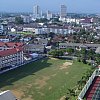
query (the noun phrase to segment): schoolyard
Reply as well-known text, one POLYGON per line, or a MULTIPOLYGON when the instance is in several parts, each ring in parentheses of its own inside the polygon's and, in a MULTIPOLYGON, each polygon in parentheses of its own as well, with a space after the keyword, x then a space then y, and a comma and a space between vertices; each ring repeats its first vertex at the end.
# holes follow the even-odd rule
POLYGON ((90 69, 90 66, 82 63, 80 62, 74 61, 70 61, 58 59, 52 58, 47 58, 40 60, 23 66, 19 68, 12 70, 1 75, 0 76, 0 88, 2 91, 7 90, 11 90, 16 96, 18 98, 21 100, 63 100, 63 97, 66 96, 67 90, 69 88, 76 87, 74 86, 78 83, 76 82, 79 81, 85 72, 89 69, 90 69))

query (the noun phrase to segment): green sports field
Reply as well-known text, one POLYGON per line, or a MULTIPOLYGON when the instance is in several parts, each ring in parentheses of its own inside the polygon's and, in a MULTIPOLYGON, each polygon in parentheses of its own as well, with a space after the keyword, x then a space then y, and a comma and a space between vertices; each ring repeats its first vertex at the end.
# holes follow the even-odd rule
POLYGON ((83 74, 91 67, 87 65, 80 62, 72 61, 68 61, 59 59, 49 58, 45 58, 45 59, 31 63, 21 67, 8 72, 1 75, 0 76, 0 87, 2 91, 6 90, 10 90, 21 100, 62 100, 63 96, 66 96, 67 89, 75 87, 76 84, 78 80, 80 80, 83 75, 83 74))

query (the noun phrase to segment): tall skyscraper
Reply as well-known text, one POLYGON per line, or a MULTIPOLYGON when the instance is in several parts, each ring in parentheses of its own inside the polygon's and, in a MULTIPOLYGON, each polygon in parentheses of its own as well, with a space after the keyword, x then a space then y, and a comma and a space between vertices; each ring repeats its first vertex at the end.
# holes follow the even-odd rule
POLYGON ((53 17, 51 11, 48 10, 47 13, 47 19, 49 20, 53 17))
POLYGON ((60 10, 60 17, 61 19, 66 18, 67 14, 67 9, 66 5, 61 5, 60 10))
POLYGON ((33 8, 33 16, 36 20, 37 17, 37 19, 42 17, 42 12, 39 6, 37 5, 36 4, 33 8))

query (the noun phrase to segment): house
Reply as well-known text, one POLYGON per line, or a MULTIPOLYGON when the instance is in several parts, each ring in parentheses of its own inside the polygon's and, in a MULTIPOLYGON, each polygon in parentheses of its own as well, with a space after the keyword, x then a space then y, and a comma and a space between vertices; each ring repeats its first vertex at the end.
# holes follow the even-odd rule
POLYGON ((36 38, 36 41, 34 41, 35 44, 39 44, 45 46, 48 44, 48 39, 46 38, 36 38))
POLYGON ((7 49, 9 50, 0 51, 0 70, 5 70, 12 67, 19 65, 21 65, 22 64, 24 60, 23 59, 23 48, 21 47, 15 47, 17 48, 7 49))
POLYGON ((21 38, 20 41, 23 42, 21 41, 25 42, 29 42, 31 39, 31 37, 24 37, 26 38, 21 38))
POLYGON ((24 44, 22 43, 17 43, 11 42, 3 43, 5 42, 0 42, 0 51, 5 50, 6 50, 18 47, 23 47, 24 44))
POLYGON ((1 35, 0 38, 0 42, 10 42, 11 41, 10 36, 1 35))
POLYGON ((43 53, 44 51, 44 45, 38 44, 28 44, 24 46, 24 50, 25 52, 29 52, 36 53, 34 52, 39 53, 43 53))
POLYGON ((6 90, 8 91, 1 92, 0 95, 0 100, 18 100, 10 90, 6 90))
POLYGON ((59 43, 59 49, 74 48, 72 49, 80 48, 91 49, 96 50, 99 46, 100 48, 100 44, 87 44, 75 43, 59 43))
POLYGON ((8 38, 0 38, 0 42, 6 42, 4 43, 9 42, 10 42, 10 39, 8 38))
POLYGON ((23 27, 23 32, 30 32, 35 33, 35 28, 29 27, 23 27))

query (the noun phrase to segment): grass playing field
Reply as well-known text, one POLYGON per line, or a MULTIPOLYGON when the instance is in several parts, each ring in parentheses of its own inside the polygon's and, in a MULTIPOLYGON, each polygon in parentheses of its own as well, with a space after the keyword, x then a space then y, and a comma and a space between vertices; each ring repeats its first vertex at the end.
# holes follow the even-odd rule
POLYGON ((79 62, 73 61, 68 61, 59 59, 49 58, 50 59, 46 58, 45 59, 31 63, 21 67, 8 72, 1 75, 0 76, 0 86, 1 90, 5 90, 9 89, 10 90, 21 100, 62 100, 63 96, 65 96, 68 88, 76 87, 75 86, 78 80, 80 80, 81 76, 83 76, 83 72, 84 74, 88 68, 89 70, 90 66, 84 64, 79 62))

